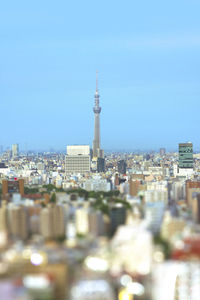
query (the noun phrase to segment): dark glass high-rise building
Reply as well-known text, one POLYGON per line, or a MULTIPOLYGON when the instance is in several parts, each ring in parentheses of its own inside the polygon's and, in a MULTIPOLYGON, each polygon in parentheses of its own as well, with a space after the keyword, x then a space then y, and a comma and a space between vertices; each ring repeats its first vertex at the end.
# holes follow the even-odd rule
POLYGON ((126 174, 126 169, 127 165, 125 161, 126 160, 120 160, 120 162, 119 160, 117 164, 118 166, 118 172, 122 174, 126 174))
POLYGON ((111 208, 110 213, 110 229, 111 237, 114 234, 118 227, 119 226, 125 224, 126 216, 126 209, 124 207, 120 206, 121 207, 115 206, 111 208))
POLYGON ((105 172, 105 159, 100 157, 97 159, 97 171, 98 173, 103 172, 105 172))
POLYGON ((179 168, 182 169, 193 169, 193 144, 191 143, 180 143, 179 146, 179 168))

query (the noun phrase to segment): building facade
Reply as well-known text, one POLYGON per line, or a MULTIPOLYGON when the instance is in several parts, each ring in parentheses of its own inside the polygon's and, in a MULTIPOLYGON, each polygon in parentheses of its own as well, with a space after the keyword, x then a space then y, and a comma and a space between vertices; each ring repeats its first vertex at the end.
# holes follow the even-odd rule
POLYGON ((68 174, 79 174, 77 173, 83 174, 89 172, 90 172, 91 159, 90 156, 90 147, 87 145, 78 145, 76 146, 67 146, 67 154, 65 158, 65 173, 68 174))
POLYGON ((121 174, 126 174, 126 170, 127 166, 125 160, 122 160, 118 161, 118 165, 117 163, 118 167, 118 172, 121 174))
POLYGON ((193 169, 193 144, 191 143, 180 143, 179 146, 179 169, 193 169))
POLYGON ((180 143, 179 146, 179 153, 178 168, 178 172, 177 174, 178 176, 187 177, 191 176, 193 173, 193 163, 194 165, 193 156, 193 144, 189 142, 187 143, 180 143))
POLYGON ((13 144, 12 147, 12 157, 14 158, 19 156, 19 145, 17 144, 13 144))
POLYGON ((18 178, 20 179, 14 178, 16 179, 10 180, 3 179, 2 182, 2 192, 3 196, 6 196, 7 194, 20 193, 21 196, 25 195, 24 194, 24 179, 22 178, 18 178))

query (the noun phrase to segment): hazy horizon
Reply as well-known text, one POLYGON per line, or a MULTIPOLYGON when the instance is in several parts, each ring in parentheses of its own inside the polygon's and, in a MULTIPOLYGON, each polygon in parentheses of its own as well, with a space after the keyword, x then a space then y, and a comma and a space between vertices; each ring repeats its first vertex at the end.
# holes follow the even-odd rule
MULTIPOLYGON (((115 148, 111 149, 105 148, 104 150, 105 154, 116 153, 122 153, 120 154, 127 153, 136 153, 134 154, 141 153, 159 153, 160 149, 163 148, 166 150, 166 153, 178 153, 178 143, 176 148, 170 148, 162 147, 153 149, 153 148, 140 149, 138 148, 115 148)), ((37 153, 66 153, 66 146, 71 145, 79 145, 77 144, 69 144, 64 147, 60 148, 51 147, 43 148, 35 148, 37 149, 30 148, 24 149, 26 148, 20 148, 20 144, 19 147, 19 152, 23 154, 28 153, 32 153, 30 152, 37 153)), ((3 146, 3 151, 11 150, 11 146, 13 145, 7 146, 0 145, 0 147, 3 146)), ((200 149, 194 147, 194 145, 193 144, 193 149, 194 153, 200 153, 200 149)), ((92 150, 92 145, 87 144, 89 145, 91 150, 92 150)), ((80 144, 83 145, 87 145, 85 144, 80 144)))

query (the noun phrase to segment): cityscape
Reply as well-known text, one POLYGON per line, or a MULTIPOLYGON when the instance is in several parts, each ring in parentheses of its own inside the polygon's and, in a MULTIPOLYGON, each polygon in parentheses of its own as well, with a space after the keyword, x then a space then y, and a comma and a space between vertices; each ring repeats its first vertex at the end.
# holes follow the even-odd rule
POLYGON ((100 124, 100 115, 101 111, 97 72, 93 111, 94 115, 94 136, 92 149, 87 145, 66 145, 66 154, 58 153, 21 153, 18 144, 13 144, 11 149, 1 153, 0 171, 1 185, 0 231, 1 260, 0 265, 0 299, 42 299, 100 300, 167 299, 200 299, 200 153, 194 153, 192 142, 182 142, 177 145, 178 151, 173 153, 168 152, 163 148, 156 152, 148 153, 104 153, 101 143, 100 124))
POLYGON ((139 1, 127 0, 123 2, 113 1, 39 1, 12 0, 2 3, 0 14, 0 92, 1 114, 0 123, 2 130, 0 141, 0 300, 200 300, 200 141, 199 137, 200 83, 200 4, 197 0, 139 1))

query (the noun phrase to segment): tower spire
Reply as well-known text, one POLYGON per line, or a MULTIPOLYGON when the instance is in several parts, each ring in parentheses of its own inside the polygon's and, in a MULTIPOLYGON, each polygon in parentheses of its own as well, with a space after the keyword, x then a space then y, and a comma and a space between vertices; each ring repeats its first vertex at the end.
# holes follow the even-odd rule
POLYGON ((96 71, 96 93, 98 93, 98 71, 96 71))
POLYGON ((95 125, 94 132, 93 149, 93 157, 97 158, 103 156, 103 154, 100 147, 100 118, 101 108, 99 105, 99 98, 100 98, 98 90, 98 71, 96 71, 96 91, 94 96, 95 100, 95 104, 93 108, 93 109, 95 116, 95 125))

